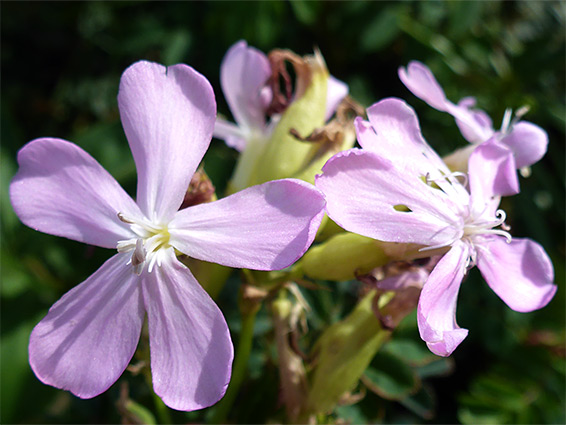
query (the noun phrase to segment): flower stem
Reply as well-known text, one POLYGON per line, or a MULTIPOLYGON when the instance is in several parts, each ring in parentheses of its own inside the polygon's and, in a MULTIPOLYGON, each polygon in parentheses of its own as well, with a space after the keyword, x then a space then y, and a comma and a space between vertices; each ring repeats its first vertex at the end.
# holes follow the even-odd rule
POLYGON ((228 415, 231 409, 242 384, 246 373, 252 346, 253 338, 253 332, 256 316, 259 309, 259 304, 255 309, 242 312, 242 327, 233 365, 231 380, 225 395, 223 399, 215 406, 215 410, 208 423, 225 423, 228 415))

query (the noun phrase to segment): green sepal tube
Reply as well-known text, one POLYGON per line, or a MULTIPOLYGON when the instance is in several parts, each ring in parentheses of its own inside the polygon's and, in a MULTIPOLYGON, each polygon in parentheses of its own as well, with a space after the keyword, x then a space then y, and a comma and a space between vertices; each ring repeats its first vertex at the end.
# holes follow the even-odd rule
POLYGON ((374 297, 378 294, 376 290, 372 290, 361 300, 353 311, 343 320, 327 328, 315 344, 313 351, 316 356, 315 367, 310 376, 310 388, 305 409, 300 419, 308 420, 310 416, 318 414, 331 412, 345 393, 353 390, 374 356, 390 336, 391 331, 383 328, 373 310, 374 297))
POLYGON ((390 259, 384 251, 379 241, 349 232, 344 232, 333 236, 321 244, 311 247, 307 253, 301 258, 296 266, 300 268, 304 275, 315 280, 324 280, 341 281, 354 279, 357 272, 363 274, 368 273, 374 268, 385 265, 390 259))
POLYGON ((329 74, 323 61, 320 56, 314 56, 310 63, 311 79, 302 96, 291 103, 284 113, 273 131, 272 136, 265 147, 263 154, 256 163, 255 172, 252 173, 249 186, 277 179, 288 178, 299 172, 311 150, 311 144, 299 140, 291 134, 292 130, 302 136, 310 135, 315 129, 323 126, 325 117, 327 90, 327 85, 329 74))

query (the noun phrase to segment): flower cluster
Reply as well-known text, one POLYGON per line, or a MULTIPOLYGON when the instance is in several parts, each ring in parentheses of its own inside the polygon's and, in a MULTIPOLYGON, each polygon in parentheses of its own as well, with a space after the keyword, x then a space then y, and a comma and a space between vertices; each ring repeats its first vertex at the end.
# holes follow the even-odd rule
MULTIPOLYGON (((40 138, 27 143, 18 154, 19 169, 10 186, 11 205, 23 223, 36 230, 116 251, 112 257, 87 279, 58 300, 30 334, 29 364, 40 381, 88 399, 106 391, 120 376, 133 358, 145 321, 148 327, 153 389, 170 408, 189 411, 211 406, 224 396, 230 381, 234 352, 229 329, 222 312, 186 265, 195 264, 206 269, 212 262, 229 268, 279 272, 254 275, 274 291, 289 290, 299 302, 294 306, 281 295, 273 309, 285 401, 290 417, 303 419, 330 406, 358 380, 383 338, 366 350, 333 352, 319 357, 308 388, 305 369, 289 347, 286 336, 309 308, 292 282, 315 276, 333 281, 345 276, 376 279, 381 291, 398 291, 409 285, 415 290, 419 333, 433 353, 448 357, 469 333, 455 322, 458 291, 468 270, 477 265, 487 284, 512 309, 523 313, 545 307, 556 293, 552 263, 542 247, 531 239, 512 238, 499 200, 520 191, 516 170, 532 165, 545 154, 549 138, 541 128, 507 112, 500 130, 494 130, 487 113, 476 109, 473 97, 451 103, 428 68, 417 61, 398 71, 402 81, 413 93, 435 108, 453 115, 464 137, 473 145, 443 161, 422 137, 416 113, 402 100, 388 97, 363 111, 348 95, 348 86, 330 75, 319 52, 304 59, 284 50, 267 55, 241 41, 229 49, 220 67, 221 86, 236 124, 217 116, 214 92, 206 78, 187 65, 164 66, 144 61, 134 63, 122 75, 118 96, 120 116, 138 173, 135 202, 103 167, 79 146, 58 138, 40 138), (188 189, 214 135, 241 153, 227 196, 207 202, 186 203, 188 189), (378 269, 401 261, 408 266, 405 274, 375 278, 378 269), (298 75, 292 92, 284 62, 290 61, 298 75), (429 256, 435 260, 421 268, 410 261, 429 256)), ((376 322, 372 298, 367 296, 341 325, 330 326, 317 343, 319 352, 337 331, 359 342, 367 322, 389 332, 390 324, 376 322)), ((398 322, 414 305, 405 301, 386 305, 391 324, 398 322)), ((255 298, 266 299, 265 290, 256 289, 255 298)))

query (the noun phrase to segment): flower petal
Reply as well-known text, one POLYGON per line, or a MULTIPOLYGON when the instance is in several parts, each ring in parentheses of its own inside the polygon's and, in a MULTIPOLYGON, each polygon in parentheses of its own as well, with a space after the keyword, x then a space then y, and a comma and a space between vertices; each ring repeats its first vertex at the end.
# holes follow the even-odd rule
POLYGON ((468 166, 468 172, 470 183, 470 188, 472 205, 482 211, 485 204, 489 202, 491 198, 499 196, 509 196, 519 193, 519 185, 513 153, 508 147, 499 142, 494 137, 486 142, 477 146, 470 156, 468 166))
POLYGON ((262 132, 265 126, 265 120, 264 99, 265 93, 261 91, 271 74, 271 69, 267 55, 252 47, 248 47, 246 42, 242 40, 233 45, 227 52, 222 62, 220 70, 220 79, 223 92, 234 118, 240 127, 244 127, 247 130, 258 130, 262 132))
POLYGON ((458 292, 466 270, 466 266, 469 252, 466 244, 459 241, 445 254, 432 271, 421 292, 417 313, 418 324, 420 335, 432 352, 440 356, 449 356, 454 350, 467 336, 468 330, 459 327, 456 322, 456 307, 458 292))
POLYGON ((326 104, 325 121, 328 121, 332 116, 340 103, 348 94, 349 89, 347 84, 337 79, 330 74, 327 81, 327 95, 326 104))
POLYGON ((213 136, 217 138, 224 140, 227 145, 235 149, 239 152, 241 152, 246 148, 246 143, 245 136, 242 131, 238 126, 223 119, 217 117, 215 124, 213 136))
POLYGON ((171 249, 171 259, 160 267, 156 267, 152 273, 143 273, 142 278, 143 295, 148 317, 152 375, 154 390, 168 406, 174 409, 188 411, 205 408, 217 402, 224 395, 230 379, 233 356, 233 348, 227 324, 220 310, 192 275, 189 269, 176 260, 171 249))
POLYGON ((422 179, 397 168, 393 163, 375 153, 356 149, 351 149, 340 153, 331 158, 322 169, 323 174, 316 177, 316 185, 326 195, 328 215, 338 224, 346 230, 379 240, 392 242, 415 243, 428 245, 447 244, 460 237, 461 229, 456 225, 460 219, 457 213, 457 207, 445 193, 426 184, 422 179))
POLYGON ((397 169, 416 177, 429 179, 438 185, 447 193, 464 203, 468 201, 468 195, 464 187, 451 177, 447 177, 449 181, 444 177, 450 176, 451 172, 441 159, 422 137, 417 117, 413 109, 400 99, 392 98, 387 98, 371 106, 367 111, 369 123, 358 118, 355 123, 359 143, 363 148, 377 153, 393 163, 397 169))
POLYGON ((452 114, 456 119, 456 122, 463 137, 470 143, 481 143, 486 141, 494 135, 493 123, 490 117, 483 110, 475 109, 476 99, 472 97, 468 97, 461 99, 457 106, 453 105, 450 106, 448 112, 452 114))
POLYGON ((526 121, 522 121, 514 125, 511 132, 500 141, 514 151, 515 160, 517 168, 521 168, 532 165, 540 160, 546 154, 548 143, 548 135, 543 129, 536 125, 526 121))
POLYGON ((463 136, 471 143, 480 143, 485 141, 493 135, 493 130, 491 120, 484 111, 471 109, 475 104, 475 99, 470 97, 464 98, 456 105, 447 99, 443 90, 428 67, 421 63, 416 61, 411 61, 406 69, 400 68, 398 72, 401 80, 412 93, 436 109, 451 114, 456 120, 458 126, 463 136))
POLYGON ((486 281, 493 291, 513 310, 521 312, 528 312, 545 307, 553 297, 557 288, 553 283, 554 275, 552 264, 544 249, 537 243, 529 239, 515 238, 509 243, 502 237, 493 236, 485 239, 481 244, 477 244, 477 264, 486 281))
POLYGON ((428 67, 417 61, 411 61, 408 65, 406 69, 400 67, 398 71, 399 77, 405 86, 416 96, 427 103, 434 108, 443 111, 447 111, 447 100, 443 90, 428 67))
POLYGON ((209 145, 212 135, 216 114, 216 105, 212 88, 205 78, 187 65, 179 64, 167 68, 155 63, 140 61, 130 66, 122 75, 118 97, 121 120, 135 160, 138 173, 137 203, 149 219, 166 222, 172 217, 181 204, 191 178, 209 145))
POLYGON ((311 244, 324 214, 325 201, 321 193, 308 183, 293 179, 285 179, 254 186, 212 203, 198 205, 179 211, 170 225, 171 243, 174 247, 185 254, 198 259, 217 263, 231 267, 264 270, 279 270, 292 264, 306 251, 311 244))
POLYGON ((98 270, 85 281, 71 290, 52 306, 47 315, 32 331, 29 348, 29 361, 34 372, 42 382, 69 391, 81 398, 91 398, 107 390, 119 377, 126 368, 134 353, 137 346, 144 318, 144 310, 138 283, 138 278, 126 264, 128 260, 126 254, 117 254, 104 263, 98 270))
POLYGON ((36 230, 98 246, 114 249, 119 240, 131 238, 133 234, 127 226, 119 220, 117 214, 121 212, 131 217, 138 217, 142 215, 135 203, 108 172, 86 152, 74 144, 60 139, 42 138, 30 142, 21 149, 18 154, 19 169, 10 186, 10 196, 12 205, 16 213, 23 223, 36 230))

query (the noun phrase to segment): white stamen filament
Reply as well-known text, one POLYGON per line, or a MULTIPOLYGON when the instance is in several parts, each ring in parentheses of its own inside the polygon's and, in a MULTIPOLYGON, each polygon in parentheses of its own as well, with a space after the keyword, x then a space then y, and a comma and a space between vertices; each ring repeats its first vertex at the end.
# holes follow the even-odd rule
POLYGON ((163 257, 164 250, 170 247, 169 242, 170 236, 167 225, 153 223, 144 218, 140 219, 133 219, 118 212, 118 216, 121 221, 130 225, 130 229, 134 232, 137 237, 126 240, 118 241, 116 249, 121 253, 133 251, 132 256, 128 264, 131 264, 136 274, 140 275, 147 263, 147 270, 151 273, 155 265, 161 266, 163 257))
POLYGON ((429 186, 431 182, 432 183, 437 183, 440 181, 447 181, 451 184, 450 178, 452 177, 456 179, 459 177, 463 178, 463 183, 460 183, 464 186, 466 186, 468 182, 468 178, 467 174, 462 172, 456 171, 455 171, 448 174, 443 174, 440 176, 435 178, 431 178, 429 173, 428 172, 425 176, 425 181, 429 186))
POLYGON ((500 209, 496 211, 496 216, 497 220, 477 221, 470 223, 465 225, 464 230, 464 237, 472 238, 477 235, 490 234, 494 234, 502 236, 506 238, 508 243, 512 242, 512 238, 508 231, 509 227, 504 223, 506 218, 506 213, 500 209), (502 225, 502 229, 496 229, 494 228, 502 225))
POLYGON ((512 109, 508 107, 505 111, 500 131, 503 134, 507 134, 507 133, 510 129, 511 120, 512 114, 512 109))
POLYGON ((513 117, 513 112, 511 108, 506 109, 502 123, 500 131, 500 138, 506 136, 512 131, 514 126, 521 120, 523 116, 527 114, 530 109, 530 106, 525 105, 516 110, 513 117))

